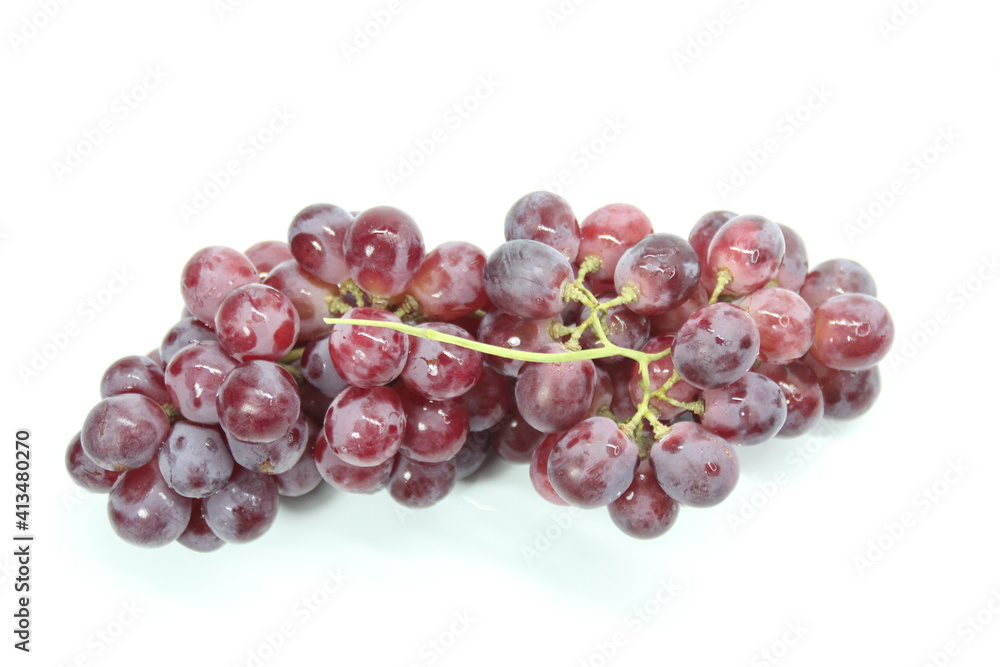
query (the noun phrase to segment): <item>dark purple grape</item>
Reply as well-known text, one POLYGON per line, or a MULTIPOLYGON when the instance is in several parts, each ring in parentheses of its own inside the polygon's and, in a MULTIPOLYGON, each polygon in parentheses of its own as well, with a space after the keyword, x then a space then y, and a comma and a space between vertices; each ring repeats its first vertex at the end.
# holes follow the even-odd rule
POLYGON ((194 551, 202 553, 208 553, 223 547, 226 543, 213 533, 205 520, 203 500, 198 499, 192 501, 190 518, 184 532, 177 538, 177 542, 194 551))
POLYGON ((227 434, 249 443, 268 443, 283 437, 299 417, 301 404, 297 385, 289 372, 279 365, 268 361, 248 361, 239 365, 228 374, 219 389, 217 399, 219 422, 227 434))
POLYGON ((229 448, 236 463, 254 472, 275 475, 289 471, 302 457, 308 446, 312 428, 304 414, 299 416, 285 435, 274 441, 266 443, 249 443, 228 435, 229 448))
POLYGON ((102 398, 128 393, 134 393, 146 396, 161 405, 170 402, 170 397, 165 384, 163 369, 153 360, 144 356, 132 355, 117 360, 107 368, 102 378, 100 386, 100 394, 102 398))
POLYGON ((785 251, 784 237, 778 225, 762 216, 752 215, 740 215, 726 222, 717 232, 710 245, 708 255, 708 273, 713 277, 723 268, 728 269, 734 278, 725 286, 723 294, 744 295, 761 288, 777 276, 785 251))
MULTIPOLYGON (((407 387, 428 399, 441 400, 458 397, 469 391, 479 379, 483 366, 483 354, 477 351, 451 344, 412 336, 406 362, 400 376, 407 387)), ((417 327, 470 340, 473 338, 463 329, 457 325, 439 322, 428 322, 417 327)))
POLYGON ((869 410, 878 398, 881 388, 881 379, 878 367, 856 372, 834 370, 822 365, 809 354, 803 360, 815 374, 823 393, 824 415, 833 419, 846 420, 857 418, 869 410))
POLYGON ((595 365, 595 386, 594 397, 585 417, 604 416, 604 410, 610 410, 611 404, 613 400, 614 390, 614 383, 608 371, 601 367, 595 365))
POLYGON ((469 429, 473 432, 484 431, 496 425, 507 414, 513 402, 513 392, 510 380, 484 365, 479 379, 471 389, 461 396, 469 418, 469 429))
POLYGON ((749 314, 756 324, 760 335, 760 358, 764 361, 774 363, 785 363, 803 357, 812 345, 816 327, 816 321, 812 310, 804 300, 796 293, 780 287, 766 287, 752 293, 740 301, 739 306, 749 314))
POLYGON ((670 432, 652 445, 649 458, 659 485, 669 496, 685 506, 708 507, 721 503, 731 492, 737 483, 739 475, 739 464, 733 447, 722 438, 693 422, 681 422, 673 425, 670 432))
POLYGON ((581 239, 580 246, 576 259, 577 263, 581 263, 588 257, 595 256, 601 259, 600 269, 588 274, 588 278, 598 291, 605 291, 614 288, 615 270, 623 254, 647 236, 653 233, 653 226, 649 219, 640 209, 628 204, 611 204, 599 208, 589 215, 580 223, 581 239))
POLYGON ((454 462, 450 460, 436 463, 425 463, 412 460, 399 453, 396 458, 387 486, 390 496, 400 504, 415 509, 430 507, 445 497, 454 487, 456 480, 456 467, 454 462))
POLYGON ((523 464, 530 462, 533 452, 545 438, 547 434, 537 430, 533 427, 522 417, 515 403, 508 414, 492 431, 490 442, 500 458, 510 463, 523 464))
POLYGON ((224 436, 218 428, 199 425, 184 421, 178 421, 173 426, 158 455, 159 470, 167 484, 180 495, 191 498, 204 498, 220 490, 228 482, 235 464, 224 436))
POLYGON ((593 508, 607 506, 623 494, 631 484, 639 461, 639 453, 636 444, 625 435, 614 421, 605 417, 592 417, 578 424, 565 433, 555 446, 549 457, 548 468, 548 478, 553 488, 559 496, 572 505, 585 508, 593 508))
POLYGON ((275 288, 290 300, 299 317, 299 340, 311 340, 321 335, 330 333, 332 326, 324 320, 331 317, 328 299, 340 296, 340 289, 335 285, 328 284, 305 272, 296 261, 290 260, 280 264, 271 271, 263 281, 267 286, 275 288))
POLYGON ((287 243, 283 241, 270 240, 257 242, 243 252, 254 265, 261 280, 277 265, 294 258, 292 253, 287 243))
POLYGON ((389 206, 379 206, 360 213, 350 225, 344 243, 344 254, 352 279, 363 290, 374 296, 388 298, 400 295, 406 290, 424 257, 424 248, 422 235, 415 221, 403 211, 389 206))
POLYGON ((483 431, 478 432, 470 432, 465 442, 453 459, 456 467, 456 480, 462 480, 476 472, 485 462, 489 457, 492 450, 490 443, 490 433, 483 431))
POLYGON ((734 445, 755 445, 766 441, 778 434, 784 424, 787 413, 787 405, 784 393, 777 383, 760 373, 749 372, 734 383, 725 387, 705 390, 703 394, 705 409, 701 417, 702 426, 734 445))
POLYGON ((487 257, 480 248, 470 243, 455 241, 442 244, 427 254, 413 278, 408 291, 419 303, 421 312, 429 318, 440 320, 452 320, 473 314, 478 310, 485 308, 489 303, 483 283, 483 272, 487 257))
POLYGON ((777 435, 781 437, 794 437, 807 432, 817 425, 824 415, 824 404, 823 393, 818 380, 812 370, 803 361, 793 361, 782 365, 766 363, 760 365, 755 371, 769 378, 780 386, 785 396, 787 405, 787 416, 784 424, 777 435))
MULTIPOLYGON (((388 328, 341 324, 336 324, 330 337, 330 356, 339 375, 351 384, 358 387, 372 387, 385 385, 397 378, 405 366, 409 349, 409 336, 388 328)), ((343 318, 401 323, 398 317, 386 311, 368 307, 353 308, 345 314, 343 318)))
POLYGON ((809 353, 823 365, 836 370, 857 372, 873 367, 888 355, 894 338, 894 324, 885 306, 875 298, 864 294, 851 293, 833 297, 825 301, 815 309, 816 328, 814 341, 809 353))
POLYGON ((405 416, 405 429, 402 441, 398 449, 404 455, 413 460, 428 463, 435 463, 453 459, 465 442, 469 432, 469 419, 463 403, 458 399, 430 400, 403 387, 398 389, 405 416))
POLYGON ((99 466, 90 459, 83 450, 81 442, 81 436, 78 432, 69 444, 65 456, 65 462, 66 468, 74 482, 84 489, 92 493, 108 493, 121 473, 107 470, 99 466))
POLYGON ((804 300, 814 309, 830 298, 844 294, 855 293, 877 297, 877 287, 871 274, 864 266, 850 259, 832 259, 821 263, 808 273, 799 291, 804 300))
POLYGON ((175 541, 184 531, 189 521, 191 512, 191 499, 183 497, 171 490, 160 474, 158 465, 155 461, 123 473, 112 487, 108 500, 108 515, 113 529, 119 537, 133 545, 145 547, 160 547, 175 541))
MULTIPOLYGON (((515 386, 515 400, 521 415, 537 430, 548 433, 554 433, 564 431, 584 419, 593 400, 596 380, 594 361, 584 360, 553 363, 534 362, 526 363, 519 373, 515 386)), ((537 350, 545 354, 556 354, 569 352, 560 343, 554 343, 537 350)))
POLYGON ((560 433, 554 433, 547 436, 533 453, 529 469, 530 480, 533 486, 542 498, 556 505, 565 506, 570 504, 559 496, 553 488, 549 480, 548 465, 551 452, 564 434, 560 433))
POLYGON ((624 533, 634 538, 649 539, 662 535, 675 523, 679 508, 679 504, 664 492, 656 480, 656 475, 648 459, 640 462, 632 482, 624 494, 607 506, 612 522, 624 533))
POLYGON ((378 465, 365 467, 353 465, 340 458, 329 446, 324 434, 321 432, 317 438, 315 449, 315 465, 323 480, 335 488, 345 492, 370 494, 382 489, 387 484, 395 459, 391 458, 378 465))
POLYGON ((313 204, 299 211, 293 219, 288 229, 288 246, 292 254, 304 271, 329 284, 337 284, 343 282, 348 276, 348 267, 345 259, 344 240, 348 230, 354 218, 349 212, 340 207, 328 204, 313 204))
MULTIPOLYGON (((651 392, 658 391, 674 374, 674 363, 671 354, 656 360, 648 364, 649 386, 651 392)), ((699 390, 683 380, 679 380, 666 392, 666 396, 681 402, 692 402, 699 396, 699 390)), ((654 397, 649 403, 649 407, 663 420, 673 419, 682 413, 685 409, 654 397)), ((641 374, 638 362, 632 362, 631 381, 629 385, 629 392, 633 406, 638 406, 643 399, 643 390, 641 386, 641 374)), ((673 346, 675 338, 672 334, 662 334, 650 340, 641 350, 649 355, 661 352, 673 346)))
POLYGON ((649 235, 624 253, 617 265, 614 279, 616 291, 622 295, 626 289, 633 289, 639 297, 626 306, 636 313, 647 315, 664 313, 688 299, 698 285, 700 274, 697 254, 687 241, 676 235, 660 233, 649 235))
POLYGON ((786 225, 778 223, 785 241, 785 252, 777 276, 777 286, 797 293, 804 284, 808 271, 808 260, 804 241, 798 233, 786 225))
POLYGON ((252 262, 242 253, 232 248, 221 246, 210 246, 200 250, 193 255, 183 267, 181 281, 181 293, 187 310, 194 316, 208 325, 214 324, 216 311, 224 298, 234 289, 243 285, 259 282, 258 271, 252 262))
POLYGON ((400 397, 393 389, 386 387, 349 387, 336 397, 329 407, 324 423, 324 434, 333 452, 346 462, 358 466, 376 466, 392 458, 400 448, 406 429, 406 416, 400 397))
POLYGON ((498 308, 511 315, 531 319, 539 319, 553 317, 559 314, 565 305, 564 290, 573 283, 575 277, 570 261, 558 251, 547 245, 532 240, 513 240, 500 245, 488 258, 483 275, 485 290, 491 302, 498 308))
POLYGON ((85 420, 81 435, 82 449, 90 459, 107 470, 122 471, 143 466, 153 458, 170 430, 170 420, 160 405, 151 399, 140 394, 123 394, 102 399, 90 412, 85 420))
MULTIPOLYGON (((480 342, 513 350, 535 352, 543 346, 555 342, 550 331, 554 319, 528 319, 510 315, 499 310, 488 312, 481 322, 477 337, 480 342)), ((486 354, 484 358, 485 364, 497 372, 509 377, 516 377, 525 362, 486 354)))
POLYGON ((221 345, 215 340, 192 343, 178 351, 166 366, 165 381, 173 404, 185 419, 202 424, 218 424, 219 418, 216 399, 218 391, 227 375, 237 366, 237 362, 226 354, 221 345))
POLYGON ((543 243, 558 251, 570 261, 576 260, 581 242, 581 230, 576 218, 568 202, 560 196, 550 192, 539 191, 527 194, 518 200, 507 213, 505 224, 505 241, 530 240, 543 243))
POLYGON ((681 378, 693 386, 702 389, 722 387, 732 383, 749 371, 758 355, 760 347, 760 334, 754 321, 747 313, 735 306, 725 303, 716 303, 704 307, 695 312, 681 328, 676 335, 672 351, 673 363, 681 378))
POLYGON ((305 345, 301 362, 301 367, 303 378, 307 383, 331 399, 347 388, 348 382, 341 377, 334 366, 330 353, 329 336, 322 336, 305 345))
POLYGON ((278 512, 278 496, 277 485, 271 476, 252 472, 240 466, 236 466, 230 480, 222 490, 204 500, 205 519, 212 532, 227 543, 245 543, 261 537, 273 524, 278 512))
POLYGON ((165 369, 178 351, 192 343, 200 341, 207 341, 218 342, 215 333, 210 327, 194 317, 189 316, 183 318, 171 328, 165 336, 159 349, 160 359, 165 369))
MULTIPOLYGON (((598 316, 604 332, 609 341, 616 346, 639 351, 649 338, 650 326, 649 318, 635 312, 624 305, 611 307, 598 316)), ((604 346, 592 327, 586 330, 580 339, 583 349, 597 349, 604 346)), ((599 364, 606 365, 621 362, 626 358, 618 356, 595 360, 599 364)), ((591 308, 583 307, 576 323, 581 324, 591 316, 591 308)), ((601 295, 598 300, 604 304, 616 295, 601 295)))
POLYGON ((294 347, 299 335, 299 316, 291 301, 277 289, 261 284, 252 284, 236 288, 225 297, 216 313, 215 326, 220 344, 237 361, 260 359, 279 362, 294 347))

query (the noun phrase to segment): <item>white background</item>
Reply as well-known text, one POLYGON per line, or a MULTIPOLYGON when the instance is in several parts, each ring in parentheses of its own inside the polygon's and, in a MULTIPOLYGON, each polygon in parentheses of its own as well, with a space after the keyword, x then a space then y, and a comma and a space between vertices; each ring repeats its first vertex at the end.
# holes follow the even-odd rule
POLYGON ((60 4, 9 0, 3 8, 0 234, 4 289, 3 475, 0 479, 0 537, 13 535, 13 439, 18 427, 32 432, 32 654, 13 651, 13 547, 0 547, 3 664, 197 664, 230 665, 323 663, 397 665, 608 664, 767 665, 766 649, 784 665, 893 664, 990 665, 1000 651, 1000 552, 995 509, 998 454, 995 428, 997 176, 1000 59, 995 33, 1000 7, 985 1, 922 2, 865 1, 563 2, 531 2, 406 1, 358 54, 344 49, 389 2, 140 3, 104 0, 60 4), (296 210, 322 200, 357 209, 388 203, 409 211, 422 226, 427 246, 461 238, 491 249, 501 242, 503 215, 517 197, 557 181, 580 217, 610 201, 628 201, 647 211, 658 230, 685 234, 700 214, 716 207, 763 214, 800 230, 813 262, 848 255, 868 266, 896 320, 897 342, 877 407, 855 422, 833 423, 821 439, 778 440, 741 453, 744 476, 730 499, 712 510, 683 509, 672 532, 654 542, 631 541, 598 510, 566 518, 532 491, 525 468, 502 467, 427 511, 400 516, 388 496, 350 497, 330 491, 283 507, 273 530, 258 542, 201 556, 176 545, 150 552, 121 543, 107 526, 104 498, 78 493, 63 469, 63 450, 97 399, 100 374, 114 358, 153 349, 180 313, 179 270, 199 247, 283 237, 296 210), (444 139, 400 185, 385 178, 439 127, 444 139), (117 271, 127 285, 94 312, 86 301, 105 297, 117 271), (263 132, 277 110, 295 117, 274 135, 263 132), (240 169, 221 189, 209 185, 230 160, 240 169), (323 591, 331 572, 347 579, 332 596, 323 591), (466 119, 451 109, 477 93, 466 119), (68 171, 60 166, 76 151, 88 153, 68 171), (873 209, 873 218, 858 227, 859 207, 873 209), (208 191, 196 215, 182 212, 208 191), (97 147, 85 143, 105 121, 97 147), (248 136, 271 141, 251 150, 248 136), (321 601, 306 614, 302 597, 321 601))

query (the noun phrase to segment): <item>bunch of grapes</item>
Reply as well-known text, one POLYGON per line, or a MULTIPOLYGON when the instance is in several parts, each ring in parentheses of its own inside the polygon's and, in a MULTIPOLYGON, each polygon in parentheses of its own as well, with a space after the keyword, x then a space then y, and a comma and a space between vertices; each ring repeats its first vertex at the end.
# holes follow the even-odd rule
POLYGON ((654 231, 649 218, 633 205, 609 204, 579 222, 565 199, 538 191, 518 200, 505 217, 505 242, 489 255, 468 242, 447 242, 428 252, 413 218, 387 205, 356 212, 325 204, 309 206, 293 217, 286 242, 263 241, 242 252, 219 245, 195 252, 181 273, 184 314, 150 354, 116 360, 101 378, 101 398, 69 445, 65 460, 72 479, 89 491, 109 494, 108 514, 115 533, 136 546, 161 546, 174 541, 202 552, 259 538, 275 521, 281 496, 304 496, 324 482, 343 492, 372 494, 384 490, 409 509, 433 506, 492 457, 528 466, 530 481, 542 498, 558 505, 607 509, 613 523, 631 537, 660 536, 674 524, 680 506, 709 507, 725 500, 739 476, 737 449, 807 432, 823 417, 849 419, 867 412, 881 391, 877 364, 889 351, 895 329, 868 270, 853 261, 837 258, 809 269, 804 243, 796 231, 762 217, 715 210, 698 220, 687 238, 654 231))

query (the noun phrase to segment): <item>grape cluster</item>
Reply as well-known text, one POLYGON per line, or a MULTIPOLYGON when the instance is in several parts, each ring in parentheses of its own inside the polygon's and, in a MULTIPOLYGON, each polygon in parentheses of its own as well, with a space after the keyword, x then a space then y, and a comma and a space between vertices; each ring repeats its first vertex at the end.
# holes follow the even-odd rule
POLYGON ((143 547, 177 542, 199 552, 260 537, 276 519, 280 496, 303 496, 324 482, 341 491, 370 494, 383 490, 410 509, 433 506, 492 457, 527 466, 533 487, 549 503, 607 509, 615 526, 635 538, 658 537, 674 524, 680 506, 710 507, 731 493, 739 477, 738 448, 808 431, 824 416, 847 420, 868 411, 881 390, 877 364, 889 351, 895 329, 866 268, 841 258, 809 268, 803 241, 792 229, 759 216, 714 211, 698 219, 687 238, 653 231, 651 220, 635 206, 612 203, 578 222, 566 199, 540 191, 516 201, 505 218, 505 242, 488 255, 471 243, 449 241, 426 253, 420 229, 408 214, 386 205, 355 213, 327 204, 309 206, 293 217, 286 242, 259 242, 244 252, 218 245, 196 251, 181 271, 184 313, 155 351, 114 361, 100 382, 101 398, 69 445, 65 460, 72 479, 89 491, 109 494, 109 521, 120 538, 143 547))

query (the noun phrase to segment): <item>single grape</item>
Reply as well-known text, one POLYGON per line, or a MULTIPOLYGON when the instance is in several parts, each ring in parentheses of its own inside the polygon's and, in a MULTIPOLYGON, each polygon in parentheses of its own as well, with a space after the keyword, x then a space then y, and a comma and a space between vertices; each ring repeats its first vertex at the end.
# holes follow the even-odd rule
POLYGON ((220 424, 227 433, 248 443, 268 443, 283 437, 300 415, 300 400, 297 386, 290 373, 279 365, 270 361, 246 361, 233 369, 226 377, 219 389, 216 401, 220 424))
POLYGON ((278 489, 279 495, 289 497, 297 497, 302 496, 312 491, 322 483, 323 479, 316 465, 315 452, 315 444, 318 437, 319 429, 312 438, 306 450, 292 468, 282 473, 275 474, 274 478, 278 489))
POLYGON ((108 515, 113 529, 119 537, 133 545, 145 547, 159 547, 171 543, 181 536, 189 522, 191 511, 191 499, 183 497, 171 490, 160 474, 158 465, 155 461, 122 474, 111 489, 108 499, 108 515))
POLYGON ((119 472, 143 466, 153 458, 170 430, 170 420, 160 405, 151 399, 140 394, 124 394, 103 399, 88 414, 81 432, 82 449, 90 459, 103 468, 119 472))
POLYGON ((390 496, 400 504, 410 508, 418 509, 432 506, 445 497, 456 484, 456 466, 452 460, 435 463, 424 463, 412 460, 399 453, 396 458, 387 486, 390 496))
POLYGON ((708 267, 708 251, 711 243, 719 229, 727 222, 738 215, 734 212, 722 210, 709 211, 696 221, 689 234, 688 241, 698 256, 700 270, 703 276, 709 275, 711 279, 711 287, 714 288, 715 282, 715 276, 710 274, 708 267))
POLYGON ((626 421, 632 417, 636 411, 636 405, 631 399, 632 364, 617 364, 607 368, 613 384, 613 392, 610 407, 611 412, 617 420, 626 421))
POLYGON ((592 417, 578 424, 567 431, 554 447, 549 457, 548 468, 548 479, 558 495, 570 504, 578 507, 591 508, 606 506, 622 495, 630 486, 639 462, 639 453, 636 444, 625 435, 614 421, 605 417, 592 417))
POLYGON ((659 485, 667 495, 684 505, 698 507, 709 507, 721 503, 731 492, 737 483, 739 475, 739 463, 732 446, 723 439, 695 422, 681 422, 672 426, 668 434, 654 443, 650 449, 649 460, 655 473, 659 485))
POLYGON ((816 328, 816 320, 812 310, 806 302, 796 293, 780 287, 766 287, 752 293, 738 303, 751 317, 756 324, 760 334, 760 360, 773 363, 785 363, 802 357, 812 346, 816 328))
POLYGON ((616 267, 614 280, 616 291, 623 295, 626 289, 634 290, 637 295, 636 299, 625 304, 632 311, 646 315, 664 313, 688 299, 698 285, 700 273, 697 254, 687 241, 676 235, 660 233, 647 236, 623 254, 616 267))
POLYGON ((207 325, 192 316, 188 316, 183 318, 170 329, 165 336, 159 349, 160 359, 165 369, 178 351, 192 343, 202 341, 218 342, 215 332, 207 325))
POLYGON ((386 387, 349 387, 336 397, 329 407, 324 423, 324 433, 332 451, 345 461, 355 466, 376 466, 393 457, 400 448, 406 428, 406 415, 400 397, 393 389, 386 387))
MULTIPOLYGON (((674 375, 674 362, 671 354, 648 363, 649 388, 652 393, 658 390, 674 375)), ((684 380, 679 380, 665 392, 667 396, 680 402, 691 402, 698 398, 699 390, 684 380)), ((652 398, 648 406, 656 413, 659 419, 664 420, 672 419, 680 415, 685 409, 658 398, 652 398)), ((629 394, 634 408, 638 406, 643 398, 643 390, 641 384, 641 374, 638 362, 631 362, 631 380, 629 386, 629 394)), ((644 353, 655 354, 671 348, 676 338, 671 334, 661 334, 648 342, 642 349, 644 353)))
POLYGON ((192 343, 178 351, 166 366, 165 381, 173 404, 185 419, 202 424, 214 424, 219 422, 219 417, 216 400, 219 389, 227 375, 237 366, 237 362, 228 355, 216 340, 192 343))
POLYGON ((333 326, 324 320, 333 316, 330 312, 328 300, 341 295, 339 287, 324 282, 305 272, 293 259, 280 264, 271 271, 264 280, 265 284, 278 290, 290 300, 299 317, 299 340, 311 340, 321 335, 329 333, 333 326))
POLYGON ((300 415, 285 435, 272 442, 264 443, 249 443, 229 435, 227 440, 235 462, 251 471, 264 474, 277 475, 291 470, 303 456, 308 446, 311 433, 313 429, 305 415, 300 415))
POLYGON ((612 522, 622 531, 629 536, 641 539, 650 539, 662 535, 675 523, 679 508, 679 504, 664 492, 658 483, 649 459, 640 462, 632 482, 624 494, 607 506, 612 522))
POLYGON ((564 307, 564 290, 575 281, 573 268, 565 256, 550 246, 531 240, 513 240, 500 245, 489 257, 484 269, 483 278, 486 294, 496 307, 511 315, 531 319, 549 318, 558 315, 564 307))
POLYGON ((746 295, 762 287, 777 276, 785 251, 785 241, 779 226, 765 217, 754 215, 740 215, 726 222, 718 231, 710 244, 707 261, 708 273, 714 277, 722 269, 729 269, 733 279, 724 288, 723 294, 746 295))
POLYGON ((279 264, 294 258, 292 253, 287 243, 283 241, 268 240, 257 242, 242 253, 252 262, 257 270, 260 280, 263 280, 270 271, 279 264))
MULTIPOLYGON (((595 367, 592 360, 584 360, 550 363, 534 362, 525 364, 519 373, 515 386, 515 400, 521 415, 533 428, 546 433, 552 433, 564 431, 584 419, 593 400, 595 387, 595 367)), ((549 354, 567 353, 567 349, 557 342, 540 348, 538 353, 549 354)))
POLYGON ((613 401, 614 391, 614 383, 609 372, 600 366, 595 364, 595 386, 594 397, 585 417, 602 416, 607 416, 604 411, 610 411, 611 405, 613 401))
MULTIPOLYGON (((599 318, 604 332, 609 341, 616 346, 639 351, 649 338, 650 326, 649 318, 635 312, 624 305, 610 307, 600 314, 599 318)), ((585 331, 580 340, 583 349, 597 349, 604 346, 592 326, 585 331)), ((617 356, 596 360, 600 364, 605 365, 624 362, 625 357, 617 356)), ((576 323, 581 324, 591 316, 591 308, 583 307, 576 323)), ((612 299, 615 295, 601 295, 598 299, 602 304, 612 299)))
POLYGON ((519 240, 530 240, 543 243, 555 249, 571 261, 576 259, 581 242, 581 230, 576 218, 568 202, 560 196, 550 192, 539 191, 527 194, 518 200, 507 213, 504 230, 506 241, 519 240))
POLYGON ((82 449, 81 434, 77 433, 68 445, 65 457, 66 468, 74 482, 84 489, 92 493, 108 493, 121 473, 104 469, 91 460, 82 449))
POLYGON ((703 397, 705 408, 701 418, 701 425, 733 445, 757 445, 776 436, 786 421, 787 405, 785 394, 776 382, 759 373, 749 372, 734 383, 725 387, 705 390, 703 397))
POLYGON ((414 276, 408 291, 419 303, 421 312, 429 318, 439 320, 452 320, 473 314, 478 310, 485 308, 489 303, 483 283, 483 273, 487 255, 478 247, 470 243, 455 241, 439 245, 426 255, 414 276))
POLYGON ((532 454, 545 438, 547 434, 534 428, 522 417, 515 404, 510 411, 491 432, 490 442, 500 458, 510 463, 521 464, 530 462, 532 454))
POLYGON ((755 371, 769 378, 780 386, 785 396, 787 405, 787 416, 784 424, 777 435, 781 437, 793 437, 806 433, 819 423, 824 414, 824 405, 823 392, 813 371, 803 361, 794 361, 782 365, 767 363, 761 364, 755 371))
POLYGON ((828 368, 817 361, 809 354, 803 360, 816 376, 823 393, 824 415, 833 419, 846 420, 857 418, 869 410, 878 398, 881 388, 880 370, 876 367, 857 372, 841 371, 828 368))
POLYGON ((223 489, 204 500, 204 511, 205 519, 212 532, 227 543, 245 543, 261 537, 273 524, 278 512, 278 496, 277 485, 271 476, 252 472, 240 466, 235 466, 230 480, 223 489))
MULTIPOLYGON (((440 400, 458 397, 469 391, 479 379, 483 366, 483 356, 480 352, 447 343, 416 337, 410 340, 408 356, 400 377, 411 390, 429 399, 440 400)), ((471 336, 463 329, 453 324, 438 322, 428 322, 417 327, 470 340, 471 336)))
POLYGON ((341 377, 334 366, 330 353, 329 336, 322 336, 305 345, 301 361, 302 378, 310 385, 331 399, 347 388, 348 382, 341 377))
POLYGON ((548 465, 551 453, 558 441, 563 437, 563 433, 554 433, 547 436, 533 453, 529 469, 530 480, 533 486, 542 498, 556 505, 565 506, 570 505, 556 493, 549 480, 548 465))
POLYGON ((387 298, 402 294, 407 288, 424 257, 424 247, 422 235, 415 221, 403 211, 389 206, 379 206, 360 213, 349 226, 344 243, 344 253, 351 277, 359 287, 374 296, 387 298))
POLYGON ((343 282, 348 276, 348 268, 345 256, 345 237, 354 217, 345 209, 329 204, 313 204, 299 211, 293 219, 288 229, 288 245, 292 254, 304 271, 329 284, 337 284, 343 282))
MULTIPOLYGON (((512 350, 535 352, 543 346, 555 342, 551 334, 552 319, 528 319, 510 315, 498 309, 486 314, 479 327, 478 338, 480 342, 512 350)), ((486 354, 484 358, 485 364, 497 372, 509 377, 516 377, 525 362, 486 354)))
POLYGON ((203 500, 198 499, 192 501, 190 518, 184 532, 177 538, 177 542, 194 551, 202 553, 208 553, 223 547, 226 543, 213 533, 205 520, 203 500))
POLYGON ((595 256, 601 259, 601 267, 587 276, 597 291, 607 291, 614 288, 615 270, 623 254, 653 232, 652 222, 639 208, 628 204, 609 204, 594 211, 580 223, 581 239, 580 246, 576 259, 577 263, 581 263, 588 257, 595 256))
POLYGON ((816 327, 815 338, 809 353, 823 365, 836 370, 857 372, 873 367, 888 355, 894 338, 894 324, 885 306, 875 298, 864 294, 844 294, 826 300, 815 309, 816 327))
POLYGON ((470 432, 465 442, 453 460, 456 467, 456 480, 462 480, 479 470, 489 457, 492 450, 490 443, 490 433, 483 431, 478 432, 470 432))
POLYGON ((513 402, 513 392, 510 380, 505 376, 484 365, 479 379, 471 389, 461 396, 469 418, 469 427, 471 432, 484 431, 496 425, 508 412, 513 402))
POLYGON ((673 363, 681 378, 691 385, 701 389, 722 387, 734 382, 751 368, 758 355, 760 347, 760 334, 753 320, 746 312, 735 306, 720 302, 703 307, 694 313, 676 334, 672 350, 673 363))
POLYGON ((189 259, 182 270, 181 291, 186 308, 196 318, 210 326, 214 323, 216 310, 229 292, 240 286, 258 282, 259 278, 257 268, 244 254, 232 248, 221 246, 209 246, 198 251, 189 259))
POLYGON ((279 362, 294 346, 299 336, 299 316, 290 300, 275 288, 260 284, 252 284, 236 288, 225 297, 216 313, 215 326, 220 344, 237 361, 260 359, 279 362))
POLYGON ((222 489, 228 481, 232 473, 234 461, 224 436, 218 428, 194 424, 186 421, 178 421, 173 426, 158 455, 158 467, 168 486, 182 496, 193 498, 204 498, 222 489))
POLYGON ((797 293, 804 284, 808 271, 808 260, 804 242, 800 235, 791 228, 778 222, 785 242, 785 252, 777 276, 777 286, 797 293))
POLYGON ((165 384, 163 369, 151 359, 144 356, 133 355, 124 357, 116 361, 107 368, 100 383, 100 394, 102 398, 128 393, 135 393, 144 395, 161 405, 170 401, 170 397, 165 384))
MULTIPOLYGON (((409 349, 409 335, 386 328, 336 324, 330 337, 330 356, 339 375, 351 384, 358 387, 373 387, 387 384, 398 377, 405 366, 409 349)), ((343 318, 401 323, 398 317, 386 311, 368 307, 353 308, 344 314, 343 318)))
POLYGON ((405 415, 405 429, 402 441, 398 448, 401 453, 412 460, 428 463, 435 463, 453 459, 465 442, 469 432, 469 419, 463 403, 459 399, 430 400, 401 386, 398 390, 405 415))
POLYGON ((814 309, 830 298, 844 294, 855 293, 877 297, 877 287, 871 274, 864 266, 850 259, 831 259, 817 265, 807 275, 799 291, 804 300, 814 309))
POLYGON ((390 458, 378 465, 364 467, 351 464, 340 458, 329 446, 324 434, 320 431, 315 446, 315 465, 323 480, 335 488, 345 492, 370 494, 382 489, 388 482, 395 458, 390 458))

